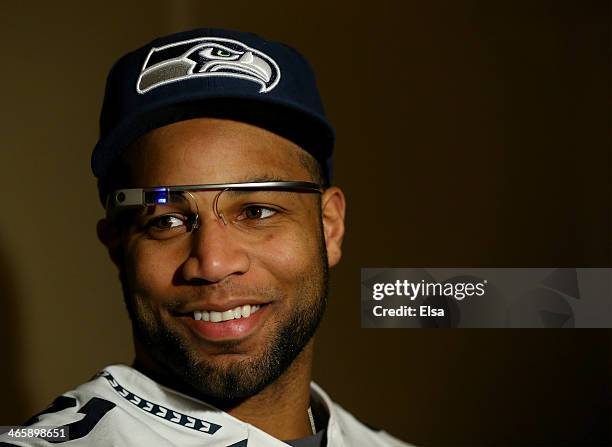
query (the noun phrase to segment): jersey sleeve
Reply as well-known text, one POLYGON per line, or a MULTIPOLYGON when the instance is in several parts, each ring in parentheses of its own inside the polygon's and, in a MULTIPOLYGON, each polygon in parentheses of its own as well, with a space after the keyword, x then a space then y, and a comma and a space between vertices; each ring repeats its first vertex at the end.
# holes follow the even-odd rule
MULTIPOLYGON (((76 395, 67 395, 58 396, 49 407, 33 416, 24 423, 21 429, 12 435, 8 432, 0 436, 0 442, 10 445, 23 446, 45 446, 60 445, 65 442, 86 439, 95 431, 104 431, 104 420, 116 407, 115 403, 99 397, 92 397, 85 400, 76 395), (52 429, 53 436, 57 436, 52 442, 32 433, 35 429, 52 429)), ((71 442, 71 446, 82 445, 86 444, 71 442)))

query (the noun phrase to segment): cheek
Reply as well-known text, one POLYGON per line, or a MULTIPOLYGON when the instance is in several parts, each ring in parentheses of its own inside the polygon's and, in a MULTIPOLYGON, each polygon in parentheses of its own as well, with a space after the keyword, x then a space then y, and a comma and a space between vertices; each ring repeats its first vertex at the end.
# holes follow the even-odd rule
POLYGON ((142 242, 129 244, 126 259, 126 268, 131 287, 133 292, 141 297, 149 299, 157 299, 162 300, 166 297, 171 296, 169 291, 172 286, 174 276, 180 262, 178 259, 178 254, 168 250, 164 250, 162 256, 160 248, 142 242))
POLYGON ((313 267, 313 263, 319 259, 318 249, 319 245, 318 239, 319 235, 317 229, 314 225, 296 225, 293 231, 280 234, 276 233, 267 238, 263 247, 253 253, 253 266, 259 266, 265 271, 270 274, 278 281, 287 285, 292 284, 299 278, 309 274, 313 267))

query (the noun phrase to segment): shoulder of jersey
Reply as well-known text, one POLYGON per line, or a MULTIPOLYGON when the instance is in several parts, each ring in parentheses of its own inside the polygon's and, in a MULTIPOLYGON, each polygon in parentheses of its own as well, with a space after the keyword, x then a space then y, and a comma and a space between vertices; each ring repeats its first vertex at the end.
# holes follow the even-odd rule
MULTIPOLYGON (((106 382, 114 383, 125 395, 125 390, 110 377, 99 376, 60 396, 46 409, 35 415, 24 424, 31 428, 69 427, 69 440, 63 441, 71 447, 118 445, 142 445, 147 446, 174 445, 170 439, 177 441, 175 445, 213 445, 221 447, 245 447, 247 442, 244 435, 235 430, 229 430, 232 440, 228 442, 226 437, 210 439, 210 443, 202 444, 203 438, 190 436, 183 438, 180 432, 164 430, 156 419, 129 402, 106 382)), ((414 447, 391 436, 383 431, 377 431, 364 425, 339 405, 328 400, 334 415, 330 420, 328 428, 328 445, 332 447, 336 445, 355 447, 414 447)), ((40 438, 19 439, 0 434, 0 447, 24 446, 41 447, 61 446, 62 441, 52 443, 40 438)), ((253 439, 255 445, 267 445, 254 439, 253 439)))
POLYGON ((400 440, 381 430, 377 430, 368 426, 357 419, 351 414, 345 410, 339 405, 334 403, 335 416, 340 430, 341 431, 346 445, 353 447, 416 447, 412 445, 400 440))
POLYGON ((107 387, 103 386, 104 379, 98 376, 74 389, 58 396, 49 407, 33 416, 23 424, 28 428, 57 428, 68 427, 69 439, 49 441, 39 438, 21 438, 11 437, 6 434, 0 436, 0 447, 18 446, 43 447, 60 446, 65 443, 71 447, 94 446, 100 446, 109 445, 109 439, 112 445, 133 445, 135 433, 142 445, 157 445, 149 442, 159 438, 152 436, 151 427, 144 421, 126 414, 122 409, 121 401, 111 393, 107 392, 107 387))

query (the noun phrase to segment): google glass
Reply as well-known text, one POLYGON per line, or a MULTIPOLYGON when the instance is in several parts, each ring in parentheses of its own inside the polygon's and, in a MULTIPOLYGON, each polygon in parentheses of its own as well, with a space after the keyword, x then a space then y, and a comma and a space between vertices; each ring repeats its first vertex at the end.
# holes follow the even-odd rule
POLYGON ((112 223, 122 211, 151 209, 153 216, 147 224, 150 228, 149 232, 159 239, 166 239, 185 231, 189 232, 199 227, 200 213, 194 193, 205 191, 218 191, 212 202, 213 213, 225 226, 231 223, 250 228, 259 225, 266 219, 285 212, 296 206, 295 193, 323 193, 323 188, 316 183, 301 181, 264 181, 260 182, 228 183, 185 185, 119 189, 108 195, 106 206, 106 216, 112 223), (222 194, 228 197, 222 200, 222 194))

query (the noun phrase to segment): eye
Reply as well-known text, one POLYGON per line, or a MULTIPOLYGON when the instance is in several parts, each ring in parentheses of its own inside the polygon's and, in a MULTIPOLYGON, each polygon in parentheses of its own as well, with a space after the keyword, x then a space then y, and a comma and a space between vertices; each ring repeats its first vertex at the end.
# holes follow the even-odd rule
POLYGON ((208 47, 201 50, 199 54, 204 57, 210 59, 224 59, 235 60, 239 58, 240 54, 236 52, 230 51, 230 50, 218 47, 208 47))
POLYGON ((243 220, 247 219, 252 220, 257 220, 266 219, 274 215, 278 212, 271 208, 259 205, 251 205, 244 208, 241 214, 238 216, 236 220, 243 220))
POLYGON ((179 214, 164 214, 152 218, 146 223, 144 229, 147 234, 154 238, 160 239, 169 238, 187 231, 190 223, 189 217, 179 214))
POLYGON ((215 48, 214 50, 213 48, 212 54, 213 56, 224 57, 228 57, 232 55, 230 52, 219 48, 215 48))
POLYGON ((150 228, 153 228, 163 230, 173 228, 180 226, 184 224, 184 219, 175 215, 163 215, 150 220, 147 226, 150 228))

